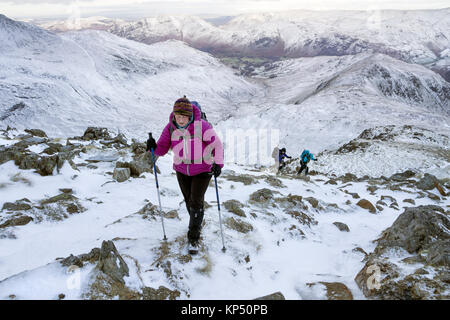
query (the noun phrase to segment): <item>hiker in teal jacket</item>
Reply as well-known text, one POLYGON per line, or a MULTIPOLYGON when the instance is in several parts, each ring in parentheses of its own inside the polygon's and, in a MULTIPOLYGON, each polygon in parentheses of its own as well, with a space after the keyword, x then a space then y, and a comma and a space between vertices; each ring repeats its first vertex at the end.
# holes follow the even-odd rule
POLYGON ((307 165, 310 160, 317 161, 317 160, 312 153, 309 152, 309 150, 304 150, 301 155, 300 157, 300 161, 301 167, 297 174, 301 174, 301 173, 305 168, 305 177, 308 173, 308 169, 307 165))

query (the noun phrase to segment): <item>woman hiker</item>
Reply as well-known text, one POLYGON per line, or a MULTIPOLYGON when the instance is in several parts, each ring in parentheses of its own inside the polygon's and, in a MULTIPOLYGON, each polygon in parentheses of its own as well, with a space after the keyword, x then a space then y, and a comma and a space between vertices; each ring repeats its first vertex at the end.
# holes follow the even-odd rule
POLYGON ((204 196, 210 181, 212 173, 216 178, 220 175, 223 164, 223 146, 219 138, 209 122, 201 119, 201 111, 184 96, 175 102, 169 120, 157 142, 151 137, 147 142, 147 151, 153 149, 156 156, 164 156, 171 148, 174 153, 174 160, 173 167, 176 172, 178 182, 184 198, 187 210, 190 216, 189 226, 187 235, 189 244, 189 251, 193 253, 198 251, 202 221, 204 216, 204 196))

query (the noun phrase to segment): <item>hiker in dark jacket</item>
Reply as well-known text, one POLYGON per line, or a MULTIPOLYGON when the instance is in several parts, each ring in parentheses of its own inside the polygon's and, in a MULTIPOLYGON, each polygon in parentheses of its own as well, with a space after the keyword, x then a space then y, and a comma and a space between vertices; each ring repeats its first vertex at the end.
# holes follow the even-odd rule
POLYGON ((292 157, 287 155, 286 153, 286 149, 285 148, 281 148, 279 152, 279 158, 278 156, 279 165, 278 172, 279 172, 284 168, 286 164, 284 160, 286 158, 292 158, 292 157))
POLYGON ((317 160, 312 153, 309 152, 309 150, 304 150, 301 155, 300 157, 300 161, 301 167, 297 174, 301 174, 301 173, 305 168, 305 176, 307 175, 309 170, 307 166, 307 165, 310 160, 317 161, 317 160))
POLYGON ((201 226, 204 215, 204 196, 210 181, 212 175, 218 177, 223 167, 223 146, 218 136, 215 132, 210 123, 201 118, 201 110, 185 97, 177 100, 174 105, 173 110, 169 118, 169 122, 165 127, 157 143, 152 137, 147 142, 147 150, 153 149, 156 156, 164 156, 171 148, 174 153, 174 161, 173 168, 176 172, 178 182, 183 195, 190 218, 189 227, 187 235, 190 247, 198 248, 200 238, 201 226))

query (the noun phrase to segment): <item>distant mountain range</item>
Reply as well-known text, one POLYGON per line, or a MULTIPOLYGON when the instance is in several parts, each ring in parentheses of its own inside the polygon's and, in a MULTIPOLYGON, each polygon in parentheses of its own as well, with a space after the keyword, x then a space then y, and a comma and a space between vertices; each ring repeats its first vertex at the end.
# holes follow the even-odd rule
MULTIPOLYGON (((104 18, 82 19, 77 27, 82 29, 91 28, 107 30, 119 36, 149 44, 170 39, 183 41, 200 50, 223 56, 237 56, 264 57, 272 59, 356 54, 365 52, 386 54, 402 61, 421 64, 441 74, 446 80, 450 82, 450 59, 447 52, 450 47, 450 8, 437 10, 421 10, 407 11, 393 10, 371 11, 309 11, 303 10, 275 13, 241 15, 231 19, 228 23, 217 26, 195 16, 158 16, 131 22, 104 18)), ((74 27, 59 21, 46 24, 41 27, 56 31, 65 31, 74 27)))

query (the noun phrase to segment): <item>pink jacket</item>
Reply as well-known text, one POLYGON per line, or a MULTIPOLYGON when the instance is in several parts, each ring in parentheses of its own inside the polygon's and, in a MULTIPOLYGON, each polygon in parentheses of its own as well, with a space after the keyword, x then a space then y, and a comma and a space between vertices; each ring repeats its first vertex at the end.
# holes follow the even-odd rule
POLYGON ((172 112, 169 118, 169 122, 165 127, 160 137, 157 142, 157 147, 155 150, 155 155, 163 157, 171 148, 174 153, 174 162, 173 166, 174 170, 181 173, 189 176, 193 176, 205 172, 210 172, 213 161, 223 169, 224 155, 222 143, 211 125, 206 121, 201 119, 201 111, 193 104, 194 120, 186 129, 177 129, 173 122, 174 117, 172 112), (170 136, 172 130, 172 138, 170 136))

